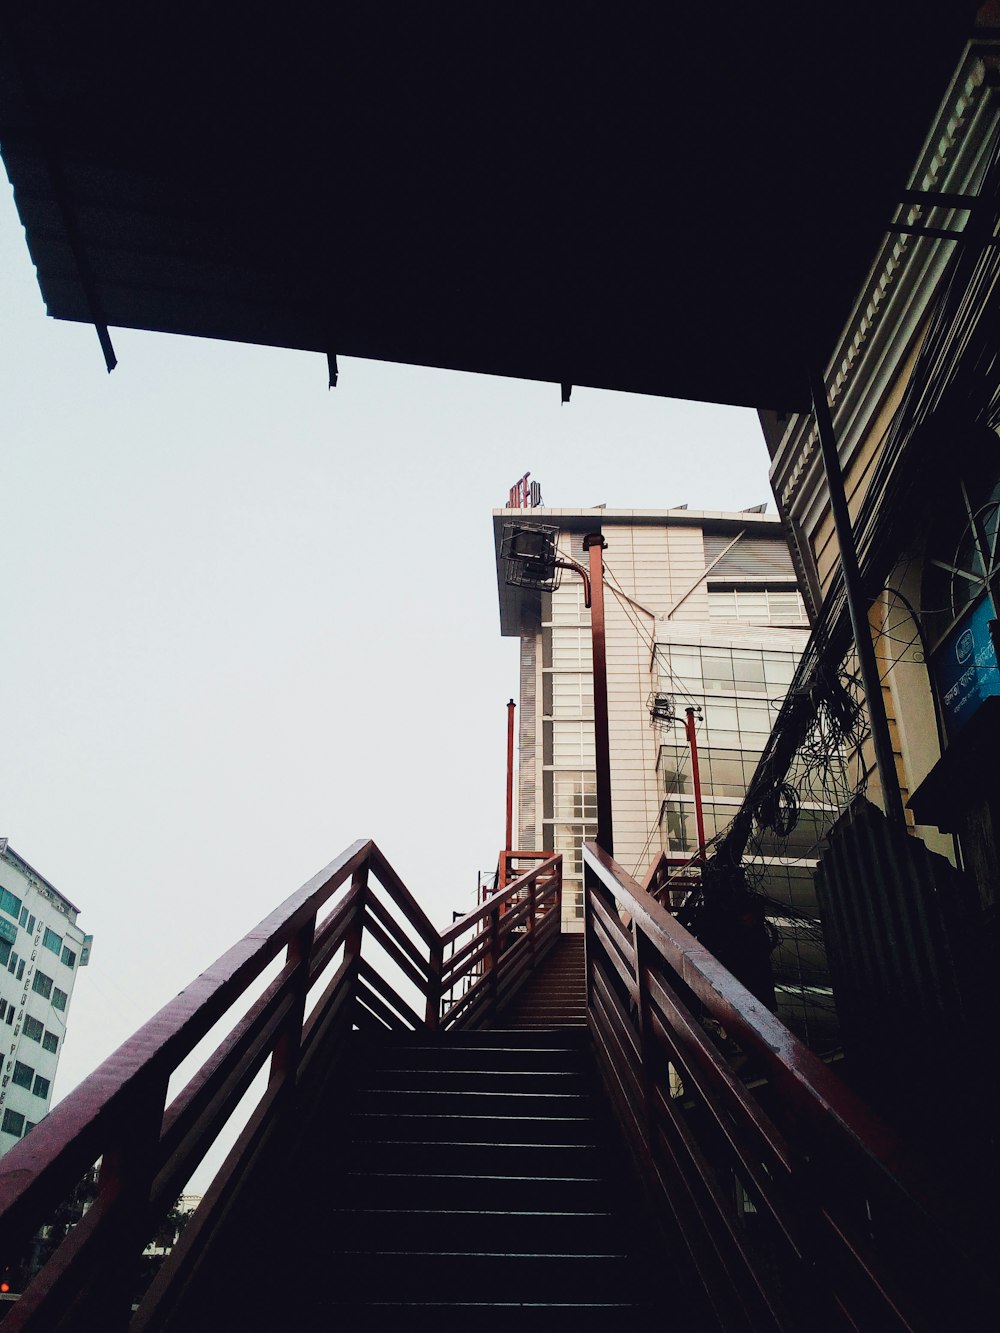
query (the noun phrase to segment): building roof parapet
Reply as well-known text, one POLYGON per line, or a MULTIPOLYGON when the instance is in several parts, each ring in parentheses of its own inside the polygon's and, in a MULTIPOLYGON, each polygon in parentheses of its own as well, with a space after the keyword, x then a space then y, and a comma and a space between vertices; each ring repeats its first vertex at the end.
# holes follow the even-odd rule
POLYGON ((49 881, 10 846, 8 838, 0 837, 0 859, 6 860, 22 873, 25 877, 48 896, 55 898, 75 915, 81 910, 49 881))
POLYGON ((491 511, 495 520, 512 521, 516 517, 528 522, 548 523, 558 526, 597 529, 604 523, 615 524, 638 524, 660 526, 703 526, 715 524, 763 527, 781 531, 782 523, 779 515, 745 511, 731 511, 693 510, 686 508, 663 509, 594 507, 590 508, 562 507, 538 507, 529 509, 498 508, 491 511))
POLYGON ((554 527, 564 532, 586 533, 616 526, 681 527, 736 534, 752 529, 755 536, 771 537, 787 541, 784 523, 778 514, 764 514, 752 511, 719 511, 680 509, 661 509, 559 508, 538 507, 521 509, 501 508, 492 510, 501 630, 503 637, 518 636, 527 631, 537 613, 539 593, 535 590, 509 586, 505 577, 505 563, 501 551, 505 526, 515 522, 554 527))

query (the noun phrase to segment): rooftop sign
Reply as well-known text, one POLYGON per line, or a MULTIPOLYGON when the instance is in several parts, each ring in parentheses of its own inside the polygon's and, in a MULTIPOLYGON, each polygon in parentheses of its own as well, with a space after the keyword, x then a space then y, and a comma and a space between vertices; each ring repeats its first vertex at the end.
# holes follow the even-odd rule
POLYGON ((513 509, 534 508, 543 506, 540 484, 535 481, 529 482, 530 472, 527 472, 511 487, 506 507, 513 509))

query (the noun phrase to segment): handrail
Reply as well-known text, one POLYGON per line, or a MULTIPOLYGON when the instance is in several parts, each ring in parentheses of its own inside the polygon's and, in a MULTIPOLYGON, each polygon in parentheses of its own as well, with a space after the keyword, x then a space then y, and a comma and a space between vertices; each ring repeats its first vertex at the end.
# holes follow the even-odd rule
POLYGON ((983 1296, 982 1281, 931 1220, 915 1170, 891 1134, 841 1080, 596 844, 583 845, 589 1022, 606 1081, 636 1148, 657 1180, 720 1328, 754 1330, 834 1329, 917 1330, 976 1326, 972 1313, 983 1296))
POLYGON ((528 975, 544 958, 560 932, 562 890, 561 855, 551 855, 448 928, 441 937, 444 948, 452 947, 452 955, 442 963, 441 982, 444 999, 441 1018, 443 1028, 480 1026, 502 1012, 528 975))
POLYGON ((0 1255, 17 1254, 99 1158, 98 1199, 8 1311, 6 1329, 50 1331, 59 1327, 130 1328, 136 1333, 160 1327, 180 1289, 196 1270, 249 1168, 291 1115, 307 1113, 310 1090, 330 1077, 352 1027, 387 1031, 462 1027, 487 1022, 514 995, 560 930, 561 858, 551 857, 441 935, 373 841, 355 842, 257 925, 123 1044, 0 1160, 0 1255), (133 1264, 196 1167, 222 1132, 261 1070, 269 1063, 269 1079, 240 1135, 180 1239, 131 1318, 133 1264), (218 1022, 229 1017, 233 1024, 178 1094, 167 1102, 169 1079, 218 1022), (252 989, 284 949, 284 963, 256 997, 252 989), (391 978, 364 956, 368 940, 393 971, 391 978), (444 966, 445 948, 468 934, 473 941, 444 966))
POLYGON ((540 876, 550 874, 561 861, 561 854, 548 854, 540 865, 525 873, 492 896, 487 901, 471 911, 441 933, 441 940, 446 945, 451 943, 472 926, 492 915, 498 910, 502 911, 521 895, 532 882, 536 882, 540 876))

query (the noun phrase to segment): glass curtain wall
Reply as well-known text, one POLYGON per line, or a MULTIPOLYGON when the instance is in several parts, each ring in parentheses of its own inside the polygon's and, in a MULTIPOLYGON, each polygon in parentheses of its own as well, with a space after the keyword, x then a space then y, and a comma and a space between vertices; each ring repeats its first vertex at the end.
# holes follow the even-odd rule
MULTIPOLYGON (((790 683, 798 656, 794 651, 770 648, 657 645, 659 690, 675 699, 676 724, 662 728, 657 769, 662 800, 660 823, 661 846, 669 855, 694 855, 698 849, 690 754, 683 729, 684 707, 693 703, 703 710, 697 733, 706 837, 710 841, 725 830, 737 812, 790 683)), ((773 901, 769 918, 781 937, 773 956, 779 1016, 818 1050, 833 1050, 838 1044, 837 1025, 813 880, 819 842, 838 811, 827 806, 805 804, 794 829, 784 840, 759 839, 744 862, 751 885, 773 901)))

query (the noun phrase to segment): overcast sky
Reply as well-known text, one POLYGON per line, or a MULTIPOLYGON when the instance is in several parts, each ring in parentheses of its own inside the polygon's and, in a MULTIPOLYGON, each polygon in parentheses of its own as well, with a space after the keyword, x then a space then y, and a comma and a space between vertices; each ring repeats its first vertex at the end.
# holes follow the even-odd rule
POLYGON ((561 408, 557 386, 341 359, 339 388, 327 391, 325 360, 318 355, 111 330, 120 365, 108 376, 93 328, 47 319, 6 181, 0 205, 0 306, 3 445, 0 835, 81 908, 80 926, 96 935, 92 963, 79 977, 56 1087, 57 1101, 123 1039, 260 918, 356 837, 374 837, 435 920, 473 905, 477 870, 494 867, 503 836, 506 700, 517 692, 516 642, 499 636, 490 512, 529 469, 550 506, 742 508, 770 499, 764 443, 751 412, 581 389, 561 408))

